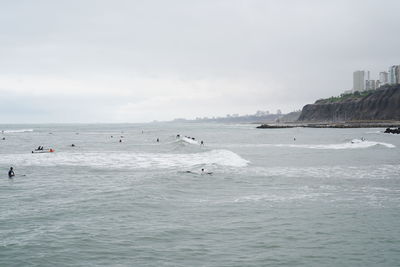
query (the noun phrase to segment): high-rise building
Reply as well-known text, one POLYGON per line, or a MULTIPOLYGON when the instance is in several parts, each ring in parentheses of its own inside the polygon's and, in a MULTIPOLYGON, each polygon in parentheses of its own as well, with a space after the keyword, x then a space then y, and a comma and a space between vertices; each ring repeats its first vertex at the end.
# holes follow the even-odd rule
POLYGON ((375 85, 376 90, 377 89, 381 87, 382 86, 379 80, 376 80, 375 85))
POLYGON ((367 80, 366 82, 366 86, 365 90, 375 90, 376 88, 376 84, 375 80, 367 80))
POLYGON ((353 72, 353 90, 356 91, 361 91, 366 90, 366 83, 369 79, 370 73, 371 72, 362 70, 363 71, 357 71, 353 72))
POLYGON ((400 65, 394 65, 390 67, 389 66, 388 77, 388 83, 391 84, 400 84, 400 65))
POLYGON ((388 72, 380 72, 379 75, 379 82, 380 86, 384 86, 382 85, 388 84, 388 72))

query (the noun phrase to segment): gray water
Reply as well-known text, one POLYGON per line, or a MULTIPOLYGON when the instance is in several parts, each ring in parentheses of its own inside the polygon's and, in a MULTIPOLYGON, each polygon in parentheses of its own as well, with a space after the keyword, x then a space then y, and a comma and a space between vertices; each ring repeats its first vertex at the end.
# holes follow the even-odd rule
POLYGON ((290 266, 400 266, 400 136, 381 133, 382 129, 256 129, 252 125, 192 124, 100 124, 96 125, 0 125, 5 140, 0 141, 0 266, 290 266), (55 153, 37 154, 30 152, 40 145, 55 149, 55 153), (205 142, 204 146, 186 139, 176 139, 177 134, 190 136, 205 142), (11 165, 15 168, 16 176, 10 180, 6 174, 11 165), (212 174, 201 174, 201 168, 212 174))

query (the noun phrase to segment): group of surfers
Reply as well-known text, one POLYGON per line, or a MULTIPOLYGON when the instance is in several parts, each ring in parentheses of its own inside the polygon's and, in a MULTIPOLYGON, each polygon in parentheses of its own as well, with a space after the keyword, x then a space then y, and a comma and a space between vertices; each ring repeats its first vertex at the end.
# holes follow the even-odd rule
MULTIPOLYGON (((10 167, 9 171, 8 172, 8 176, 9 178, 13 178, 15 175, 15 173, 13 167, 10 167)), ((206 174, 210 175, 213 173, 211 172, 207 172, 203 167, 201 170, 201 174, 206 174)), ((34 150, 40 152, 42 151, 45 151, 43 146, 37 146, 39 147, 34 150)), ((195 141, 195 139, 194 137, 184 136, 187 138, 195 141)), ((50 148, 52 149, 47 150, 50 152, 54 152, 54 149, 50 148)), ((180 134, 177 134, 176 138, 180 138, 180 134)), ((160 142, 160 140, 158 137, 155 141, 160 142)), ((202 140, 199 144, 204 145, 204 143, 202 140)), ((71 147, 75 147, 75 144, 71 144, 71 147)), ((187 171, 186 173, 192 173, 191 171, 187 171)), ((122 139, 119 139, 119 142, 122 142, 122 139)), ((110 137, 113 138, 113 136, 110 137)), ((123 138, 123 136, 120 137, 123 138)), ((5 139, 4 137, 3 141, 5 139)), ((34 151, 31 152, 34 153, 34 151)), ((142 132, 143 134, 143 131, 142 132)))

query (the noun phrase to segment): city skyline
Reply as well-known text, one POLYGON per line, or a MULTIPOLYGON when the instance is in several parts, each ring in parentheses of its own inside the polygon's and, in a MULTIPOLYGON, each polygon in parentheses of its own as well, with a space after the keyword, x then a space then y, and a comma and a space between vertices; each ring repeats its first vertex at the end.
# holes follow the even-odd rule
POLYGON ((388 71, 380 71, 378 75, 377 74, 377 79, 372 79, 372 77, 369 70, 358 70, 353 72, 353 85, 352 89, 344 91, 347 92, 352 92, 368 90, 374 90, 380 88, 381 86, 388 85, 400 84, 400 65, 393 65, 388 67, 388 71))

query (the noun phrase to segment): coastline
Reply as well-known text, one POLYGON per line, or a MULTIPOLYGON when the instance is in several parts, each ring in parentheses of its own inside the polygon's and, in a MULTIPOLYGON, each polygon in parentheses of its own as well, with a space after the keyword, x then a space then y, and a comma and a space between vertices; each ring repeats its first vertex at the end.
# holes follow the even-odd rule
POLYGON ((396 121, 374 122, 362 122, 356 121, 358 122, 326 122, 314 123, 316 122, 310 123, 277 123, 263 124, 255 128, 262 129, 273 129, 296 128, 298 127, 303 128, 387 128, 400 127, 400 121, 396 121))

